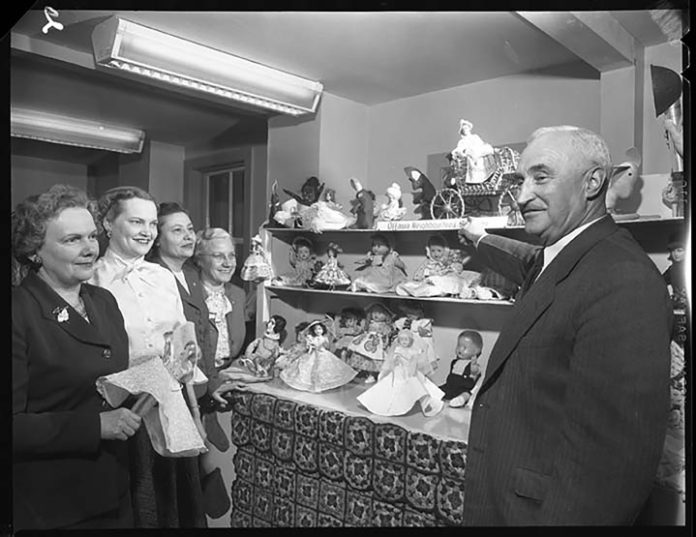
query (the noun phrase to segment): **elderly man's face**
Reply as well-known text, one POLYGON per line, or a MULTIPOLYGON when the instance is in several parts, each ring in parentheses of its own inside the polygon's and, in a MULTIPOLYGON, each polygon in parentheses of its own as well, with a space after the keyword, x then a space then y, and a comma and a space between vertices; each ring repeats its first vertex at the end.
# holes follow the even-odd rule
POLYGON ((585 178, 591 167, 591 163, 574 149, 567 133, 547 133, 533 140, 522 153, 518 166, 518 172, 524 181, 518 195, 518 204, 525 220, 525 230, 529 233, 540 237, 545 246, 553 244, 583 223, 583 218, 587 212, 587 201, 584 188, 585 178))

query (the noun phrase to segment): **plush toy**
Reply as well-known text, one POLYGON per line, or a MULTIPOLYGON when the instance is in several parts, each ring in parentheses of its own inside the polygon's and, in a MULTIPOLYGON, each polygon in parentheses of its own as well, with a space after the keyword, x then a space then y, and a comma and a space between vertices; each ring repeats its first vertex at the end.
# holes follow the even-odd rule
POLYGON ((411 184, 413 198, 413 202, 415 206, 414 212, 420 214, 421 219, 432 219, 431 203, 436 194, 436 190, 434 186, 426 176, 419 169, 409 166, 404 168, 407 177, 411 184))
POLYGON ((301 354, 281 371, 280 378, 291 387, 298 390, 316 393, 339 387, 349 382, 357 375, 357 371, 341 360, 328 350, 329 336, 326 325, 321 321, 315 321, 310 323, 304 331, 304 343, 307 350, 301 354))
POLYGON ((372 229, 374 226, 374 212, 375 194, 369 190, 365 190, 357 179, 351 177, 350 182, 352 187, 356 192, 355 198, 352 203, 351 213, 356 216, 356 222, 351 226, 360 229, 372 229))

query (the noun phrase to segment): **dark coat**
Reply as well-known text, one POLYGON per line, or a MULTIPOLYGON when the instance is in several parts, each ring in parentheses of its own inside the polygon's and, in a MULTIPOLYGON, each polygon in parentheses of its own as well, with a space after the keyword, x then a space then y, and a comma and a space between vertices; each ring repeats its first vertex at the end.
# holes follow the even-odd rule
POLYGON ((128 338, 117 302, 108 290, 86 284, 82 284, 81 293, 90 322, 86 321, 33 272, 12 293, 13 487, 14 528, 52 528, 72 524, 116 508, 128 489, 128 459, 126 442, 101 440, 100 413, 111 409, 97 393, 95 382, 98 377, 123 370, 128 367, 128 338), (66 306, 69 318, 61 323, 57 318, 58 312, 66 306))
MULTIPOLYGON (((658 270, 627 230, 620 229, 608 216, 586 229, 560 252, 515 306, 490 354, 483 383, 474 404, 469 435, 464 518, 471 525, 591 525, 631 524, 651 491, 665 436, 669 398, 671 307, 664 282, 658 270)), ((478 245, 479 254, 497 271, 520 284, 536 246, 489 234, 478 245)))

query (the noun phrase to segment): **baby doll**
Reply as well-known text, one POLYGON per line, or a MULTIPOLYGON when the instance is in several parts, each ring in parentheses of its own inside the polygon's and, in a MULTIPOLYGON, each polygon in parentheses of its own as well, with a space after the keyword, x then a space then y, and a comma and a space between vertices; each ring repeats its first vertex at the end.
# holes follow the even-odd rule
POLYGON ((268 379, 272 378, 272 369, 276 360, 280 355, 282 350, 280 345, 282 335, 286 325, 286 321, 281 315, 272 315, 266 325, 265 331, 262 337, 254 339, 247 347, 243 356, 239 361, 239 365, 244 367, 255 376, 264 379, 268 379))
POLYGON ((354 337, 348 346, 349 354, 347 358, 347 363, 359 371, 361 377, 367 383, 376 382, 376 377, 381 368, 381 363, 391 342, 393 327, 393 313, 381 304, 373 304, 365 311, 366 330, 354 337))
POLYGON ((250 254, 245 261, 241 271, 241 278, 246 281, 257 283, 273 277, 272 270, 265 250, 264 250, 260 236, 256 235, 251 240, 250 254))
POLYGON ((289 258, 292 271, 277 277, 272 280, 272 284, 296 287, 306 287, 312 280, 314 276, 317 262, 314 252, 314 247, 311 241, 304 237, 298 237, 293 240, 289 258))
POLYGON ((442 401, 444 394, 426 375, 432 372, 430 363, 426 356, 425 349, 417 343, 411 330, 401 330, 383 363, 377 383, 357 398, 369 411, 377 415, 388 416, 404 415, 410 411, 417 401, 420 405, 424 416, 432 416, 440 412, 444 405, 442 401))
POLYGON ((357 371, 342 361, 328 350, 329 340, 325 324, 320 321, 314 321, 308 325, 304 331, 306 351, 301 353, 298 358, 289 363, 280 373, 280 377, 286 384, 298 390, 316 393, 339 387, 349 382, 357 375, 357 371))
POLYGON ((478 361, 483 347, 483 341, 480 333, 472 330, 464 330, 459 334, 456 351, 456 357, 451 363, 450 369, 445 384, 438 387, 445 392, 444 399, 449 401, 449 406, 456 408, 464 406, 472 395, 472 391, 481 374, 481 369, 478 361))
POLYGON ((317 288, 334 290, 335 289, 346 289, 351 283, 351 279, 346 272, 342 269, 343 265, 339 263, 337 255, 343 251, 339 245, 331 241, 327 247, 327 262, 321 268, 312 280, 312 286, 317 288))
POLYGON ((380 207, 377 218, 378 220, 387 221, 399 220, 403 218, 406 212, 406 208, 403 207, 402 192, 398 183, 393 183, 387 188, 386 193, 388 200, 387 204, 382 204, 380 207))
POLYGON ((395 288, 395 292, 402 296, 415 296, 416 297, 458 295, 463 284, 479 277, 477 272, 463 270, 463 265, 470 260, 470 255, 463 259, 460 250, 450 248, 442 235, 434 234, 429 237, 426 246, 426 258, 416 270, 412 280, 400 283, 395 288))
POLYGON ((364 271, 363 275, 356 277, 351 285, 351 291, 365 291, 375 293, 383 293, 392 292, 396 285, 407 279, 406 269, 397 252, 393 250, 387 238, 382 234, 377 233, 371 236, 372 242, 371 249, 363 260, 356 262, 362 265, 355 270, 364 271))
POLYGON ((363 331, 363 326, 365 318, 365 313, 362 309, 353 307, 346 307, 341 310, 337 319, 336 336, 333 347, 335 354, 345 361, 347 361, 349 353, 349 343, 359 334, 363 331))
POLYGON ((394 322, 394 328, 398 330, 408 330, 412 331, 414 339, 424 350, 424 354, 433 370, 437 368, 437 358, 434 347, 432 326, 433 320, 425 317, 423 305, 416 301, 409 301, 401 304, 400 309, 402 316, 394 322))

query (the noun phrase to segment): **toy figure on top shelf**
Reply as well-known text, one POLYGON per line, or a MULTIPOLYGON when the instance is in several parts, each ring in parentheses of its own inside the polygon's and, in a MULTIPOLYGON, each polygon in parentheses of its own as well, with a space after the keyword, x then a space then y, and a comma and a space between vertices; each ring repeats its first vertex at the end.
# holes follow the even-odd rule
POLYGON ((463 257, 460 250, 450 248, 442 235, 434 234, 429 237, 426 246, 426 258, 416 270, 411 280, 400 283, 395 287, 395 292, 402 296, 430 297, 441 296, 458 296, 463 288, 478 282, 481 275, 477 272, 464 270, 462 266, 470 260, 470 256, 463 257))
POLYGON ((436 190, 434 186, 426 176, 418 169, 407 165, 404 170, 411 185, 413 198, 413 202, 416 207, 414 210, 415 213, 420 214, 421 219, 432 219, 431 204, 432 200, 435 196, 436 190))
POLYGON ((355 278, 351 285, 351 291, 365 291, 375 293, 386 293, 393 292, 396 285, 407 279, 406 267, 396 251, 392 249, 390 242, 384 234, 376 233, 371 236, 371 249, 363 259, 357 262, 360 266, 355 270, 364 271, 362 275, 355 278))
POLYGON ((310 323, 304 330, 304 339, 307 350, 285 366, 280 374, 280 378, 291 387, 298 390, 316 393, 321 392, 342 386, 349 382, 357 375, 356 371, 328 350, 329 338, 326 325, 318 320, 310 323))
POLYGON ((281 344, 285 337, 286 319, 279 315, 272 315, 267 324, 263 335, 253 340, 247 347, 242 357, 220 373, 223 377, 227 376, 248 382, 259 382, 273 379, 273 369, 276 361, 283 351, 281 344))
POLYGON ((273 277, 271 265, 268 259, 268 255, 263 247, 263 242, 259 235, 255 235, 251 240, 250 253, 242 267, 240 276, 243 280, 258 283, 264 281, 273 277))
POLYGON ((276 223, 275 216, 277 212, 281 210, 281 206, 279 198, 278 189, 278 182, 274 181, 271 187, 271 193, 269 205, 269 210, 268 219, 266 223, 266 227, 272 227, 276 223))
POLYGON ((667 247, 669 251, 668 259, 672 264, 664 271, 663 276, 668 287, 674 308, 683 309, 687 307, 686 277, 685 266, 685 242, 678 233, 673 233, 669 238, 667 247))
POLYGON ((365 331, 355 336, 348 346, 347 363, 360 372, 359 376, 367 383, 375 382, 376 378, 391 342, 393 327, 393 313, 384 305, 377 303, 368 307, 365 312, 365 331))
POLYGON ((276 210, 273 217, 276 222, 285 227, 302 227, 302 212, 319 200, 324 187, 323 183, 320 184, 317 177, 311 176, 302 185, 300 195, 286 189, 282 190, 292 198, 284 202, 280 206, 280 210, 276 210))
POLYGON ((323 194, 323 198, 300 211, 300 215, 301 227, 317 233, 327 230, 338 230, 347 228, 353 225, 357 221, 354 215, 347 215, 342 212, 342 206, 336 202, 334 189, 326 189, 323 194))
POLYGON ((612 173, 606 195, 605 202, 607 210, 615 220, 619 220, 634 219, 638 217, 638 213, 622 213, 618 206, 621 200, 628 199, 633 192, 638 178, 638 169, 641 163, 641 158, 640 154, 636 148, 631 148, 626 152, 627 160, 618 165, 613 167, 612 173))
POLYGON ((333 352, 343 360, 347 361, 349 353, 349 346, 353 339, 364 330, 365 313, 362 309, 355 307, 346 307, 341 310, 334 323, 335 329, 334 328, 335 338, 333 344, 333 352))
POLYGON ((395 416, 407 414, 417 402, 420 406, 423 414, 427 417, 433 416, 442 410, 444 404, 442 400, 444 393, 426 376, 432 373, 432 368, 423 346, 416 341, 412 331, 404 329, 399 331, 393 344, 388 351, 380 371, 376 384, 357 397, 358 401, 374 414, 385 416, 395 416))
POLYGON ((459 127, 460 140, 450 154, 451 161, 466 162, 466 183, 473 184, 478 184, 487 180, 490 174, 484 161, 484 157, 494 154, 494 149, 490 144, 486 143, 477 135, 472 133, 473 125, 471 122, 460 118, 459 127))
POLYGON ((377 216, 377 220, 384 221, 388 221, 401 220, 406 213, 406 209, 403 205, 401 188, 398 183, 393 183, 387 188, 386 193, 388 201, 380 206, 377 216))
POLYGON ((292 268, 291 272, 280 275, 274 278, 271 282, 272 285, 276 285, 294 287, 307 287, 321 266, 321 262, 316 260, 313 243, 307 238, 301 236, 293 240, 289 256, 289 262, 292 268))
POLYGON ((415 301, 409 301, 400 304, 399 308, 402 316, 394 322, 394 328, 398 330, 410 330, 413 334, 414 338, 418 344, 424 348, 424 352, 433 372, 437 367, 438 358, 436 354, 433 341, 433 319, 425 317, 423 305, 419 302, 415 301))
POLYGON ((480 333, 472 330, 464 330, 459 335, 457 340, 456 355, 450 366, 450 370, 445 383, 439 387, 444 393, 444 399, 449 401, 449 407, 462 407, 467 403, 472 395, 472 391, 480 377, 482 372, 478 361, 482 352, 483 342, 480 333))
POLYGON ((351 213, 356 216, 356 221, 352 227, 359 229, 371 229, 374 227, 375 209, 374 207, 375 197, 374 191, 364 189, 359 181, 355 178, 351 178, 350 183, 352 187, 356 192, 355 198, 352 201, 351 213))
POLYGON ((337 289, 346 289, 351 283, 351 279, 346 272, 342 269, 343 265, 338 260, 338 254, 343 252, 340 246, 334 242, 330 242, 327 247, 327 260, 313 278, 310 285, 315 288, 332 290, 337 289))

